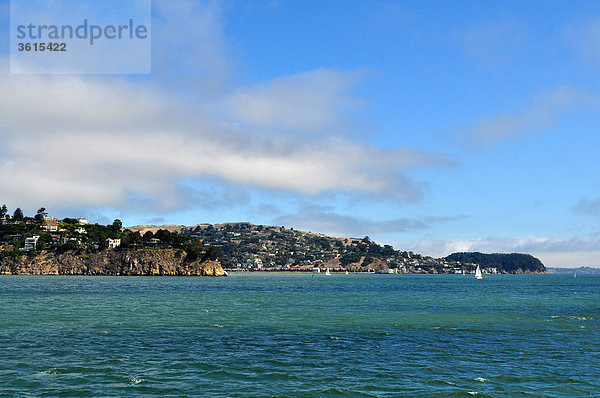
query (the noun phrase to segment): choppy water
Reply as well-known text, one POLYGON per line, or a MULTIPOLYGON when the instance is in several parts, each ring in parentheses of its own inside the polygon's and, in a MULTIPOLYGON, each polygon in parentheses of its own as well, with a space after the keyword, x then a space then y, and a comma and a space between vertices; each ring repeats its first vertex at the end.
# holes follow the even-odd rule
POLYGON ((307 396, 352 396, 543 397, 600 396, 600 277, 489 275, 479 282, 470 276, 360 275, 235 274, 226 278, 62 277, 0 276, 0 396, 307 396))

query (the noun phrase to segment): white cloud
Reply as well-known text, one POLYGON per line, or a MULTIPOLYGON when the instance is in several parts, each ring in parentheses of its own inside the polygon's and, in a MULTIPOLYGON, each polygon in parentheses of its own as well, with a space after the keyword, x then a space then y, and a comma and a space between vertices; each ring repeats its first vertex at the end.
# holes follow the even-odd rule
POLYGON ((438 240, 428 239, 406 242, 395 242, 395 247, 413 251, 437 257, 446 256, 454 252, 475 251, 490 253, 512 253, 516 252, 532 254, 537 257, 548 267, 574 267, 585 266, 600 267, 600 232, 598 233, 571 238, 541 237, 507 238, 490 237, 492 238, 438 240))
POLYGON ((479 145, 491 145, 501 141, 515 140, 532 131, 547 129, 556 123, 559 118, 567 114, 591 109, 595 110, 600 107, 600 99, 569 86, 557 88, 551 91, 541 94, 535 102, 527 108, 514 112, 481 118, 466 130, 461 132, 460 138, 472 144, 479 145))
POLYGON ((215 1, 157 0, 153 2, 153 76, 124 80, 109 77, 73 76, 12 76, 0 73, 0 182, 0 198, 12 206, 103 207, 141 211, 148 209, 166 211, 196 204, 211 208, 209 197, 218 202, 229 200, 248 201, 246 189, 278 190, 296 195, 313 197, 334 192, 347 195, 410 202, 421 197, 425 185, 409 178, 411 171, 425 167, 445 167, 451 163, 445 155, 405 147, 382 149, 344 133, 351 120, 345 112, 354 110, 359 101, 348 94, 359 77, 359 72, 320 69, 283 77, 248 88, 231 89, 231 62, 227 50, 227 39, 221 24, 221 4, 215 1), (226 103, 228 114, 223 117, 217 104, 226 103), (287 134, 287 129, 315 134, 287 134))
POLYGON ((319 69, 314 71, 288 76, 257 85, 251 88, 240 89, 229 98, 226 106, 235 119, 254 127, 264 128, 288 129, 306 132, 326 132, 339 126, 344 123, 342 114, 345 109, 357 106, 359 101, 345 94, 356 82, 358 78, 358 72, 347 72, 335 70, 319 69))
POLYGON ((178 184, 180 180, 213 177, 243 188, 274 189, 310 196, 339 191, 352 195, 366 195, 386 197, 392 200, 413 200, 421 194, 421 186, 406 177, 413 168, 448 165, 448 161, 444 155, 407 148, 383 149, 347 138, 286 135, 257 135, 225 123, 218 123, 199 113, 185 109, 178 100, 135 85, 109 79, 59 77, 1 76, 0 81, 0 114, 5 115, 0 121, 0 146, 4 154, 0 167, 0 196, 6 202, 23 206, 52 205, 125 207, 132 197, 145 198, 159 209, 176 209, 186 201, 178 184))

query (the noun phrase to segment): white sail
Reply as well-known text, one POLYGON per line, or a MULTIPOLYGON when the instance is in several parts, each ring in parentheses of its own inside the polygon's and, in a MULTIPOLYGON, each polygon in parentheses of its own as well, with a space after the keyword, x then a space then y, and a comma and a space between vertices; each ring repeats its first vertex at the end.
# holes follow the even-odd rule
POLYGON ((482 279, 482 275, 481 270, 479 265, 478 265, 475 272, 475 278, 478 279, 482 279))
POLYGON ((328 267, 325 274, 326 275, 331 275, 328 267))

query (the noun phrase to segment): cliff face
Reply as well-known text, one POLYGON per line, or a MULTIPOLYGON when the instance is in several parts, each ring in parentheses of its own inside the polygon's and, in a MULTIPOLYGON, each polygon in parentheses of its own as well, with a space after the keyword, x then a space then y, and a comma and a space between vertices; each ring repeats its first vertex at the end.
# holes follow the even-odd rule
POLYGON ((134 250, 106 250, 86 256, 78 255, 72 252, 57 254, 50 252, 43 252, 32 258, 24 256, 0 259, 0 274, 33 275, 120 275, 143 276, 226 276, 225 272, 218 261, 187 261, 184 252, 171 249, 136 249, 134 250))

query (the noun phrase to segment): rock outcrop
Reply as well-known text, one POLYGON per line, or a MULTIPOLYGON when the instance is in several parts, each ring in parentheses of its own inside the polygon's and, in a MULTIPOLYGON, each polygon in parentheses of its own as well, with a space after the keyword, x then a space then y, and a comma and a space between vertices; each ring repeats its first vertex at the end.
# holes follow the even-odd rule
POLYGON ((81 255, 73 252, 57 253, 48 251, 42 252, 33 257, 23 255, 15 258, 7 257, 0 259, 0 274, 33 275, 111 275, 144 276, 226 276, 225 272, 218 261, 189 261, 184 250, 166 249, 145 249, 119 250, 104 250, 90 255, 81 255))

